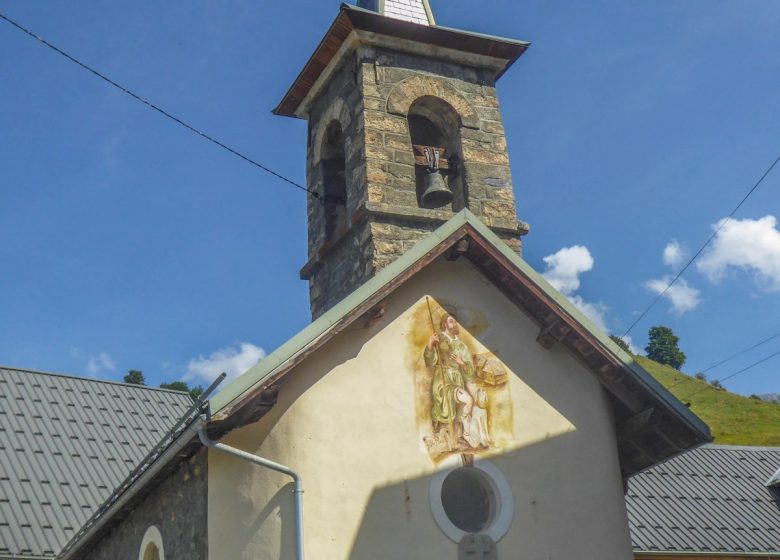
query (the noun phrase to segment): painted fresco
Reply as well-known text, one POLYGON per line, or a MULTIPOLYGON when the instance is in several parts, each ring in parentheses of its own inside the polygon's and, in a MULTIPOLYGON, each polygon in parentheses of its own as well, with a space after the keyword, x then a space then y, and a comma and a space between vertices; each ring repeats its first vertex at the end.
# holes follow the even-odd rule
POLYGON ((512 442, 513 412, 509 389, 509 370, 494 353, 483 346, 475 336, 487 328, 487 320, 481 312, 469 307, 440 303, 430 296, 425 296, 412 309, 408 345, 408 362, 415 381, 416 412, 421 444, 433 461, 437 463, 453 455, 461 455, 466 464, 476 456, 495 454, 507 448, 512 442))

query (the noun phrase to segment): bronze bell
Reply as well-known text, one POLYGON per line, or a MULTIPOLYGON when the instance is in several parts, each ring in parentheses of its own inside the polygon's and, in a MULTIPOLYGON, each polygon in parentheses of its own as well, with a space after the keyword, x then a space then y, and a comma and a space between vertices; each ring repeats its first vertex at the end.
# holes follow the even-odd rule
POLYGON ((453 201, 453 194, 446 184, 444 178, 438 169, 428 169, 425 176, 425 190, 421 198, 422 206, 429 209, 438 208, 448 205, 453 201))

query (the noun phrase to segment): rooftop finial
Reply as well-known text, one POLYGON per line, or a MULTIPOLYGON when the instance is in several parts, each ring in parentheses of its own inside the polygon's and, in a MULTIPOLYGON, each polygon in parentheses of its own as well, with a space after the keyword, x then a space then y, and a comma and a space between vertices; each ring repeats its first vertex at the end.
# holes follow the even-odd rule
POLYGON ((359 7, 375 11, 382 15, 393 18, 424 25, 435 25, 435 23, 428 0, 358 0, 359 7))

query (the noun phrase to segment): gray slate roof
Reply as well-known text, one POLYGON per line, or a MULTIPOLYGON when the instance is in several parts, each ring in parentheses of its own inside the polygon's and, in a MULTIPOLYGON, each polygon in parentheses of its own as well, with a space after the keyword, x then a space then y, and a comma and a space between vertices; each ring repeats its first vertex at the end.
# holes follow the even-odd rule
POLYGON ((367 9, 378 12, 382 15, 389 17, 423 25, 430 25, 429 16, 430 8, 427 4, 427 0, 358 0, 358 6, 367 9))
POLYGON ((733 553, 760 553, 780 556, 780 492, 766 487, 766 482, 780 466, 780 448, 704 445, 630 478, 626 501, 634 551, 733 553))
POLYGON ((187 393, 4 367, 0 367, 0 558, 54 557, 82 525, 193 403, 187 393))

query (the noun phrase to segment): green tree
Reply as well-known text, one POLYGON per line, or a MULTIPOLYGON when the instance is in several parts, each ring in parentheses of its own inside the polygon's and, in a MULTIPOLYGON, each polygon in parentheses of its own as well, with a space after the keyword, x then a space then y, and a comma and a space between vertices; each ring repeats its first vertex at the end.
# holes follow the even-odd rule
POLYGON ((663 326, 654 326, 649 330, 648 337, 648 343, 645 349, 647 357, 659 363, 671 366, 676 369, 680 369, 686 360, 686 355, 678 348, 679 337, 676 336, 670 328, 663 326))
POLYGON ((609 335, 610 339, 614 342, 623 350, 628 353, 631 353, 630 349, 627 343, 621 338, 615 335, 609 335))
POLYGON ((173 390, 185 392, 188 392, 193 400, 197 400, 198 397, 203 393, 204 389, 202 386, 189 387, 187 383, 182 381, 176 381, 168 383, 161 383, 160 388, 173 390))
POLYGON ((145 386, 146 384, 144 376, 142 372, 138 370, 129 370, 127 374, 123 379, 124 383, 145 386))

